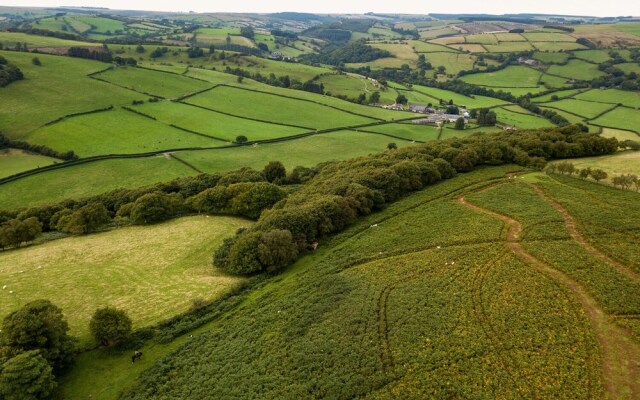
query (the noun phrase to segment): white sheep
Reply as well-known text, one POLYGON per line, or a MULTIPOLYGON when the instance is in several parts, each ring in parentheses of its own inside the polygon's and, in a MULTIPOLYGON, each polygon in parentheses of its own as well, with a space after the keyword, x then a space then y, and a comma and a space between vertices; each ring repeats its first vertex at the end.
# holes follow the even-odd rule
POLYGON ((377 224, 374 224, 370 225, 371 228, 376 227, 379 225, 377 224))
POLYGON ((2 289, 5 290, 7 287, 7 285, 3 285, 2 289))

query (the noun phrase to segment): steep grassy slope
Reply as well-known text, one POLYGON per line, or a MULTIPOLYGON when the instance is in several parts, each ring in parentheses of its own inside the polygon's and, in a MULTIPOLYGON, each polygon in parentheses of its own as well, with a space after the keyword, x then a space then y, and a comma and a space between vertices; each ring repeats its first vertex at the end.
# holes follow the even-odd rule
MULTIPOLYGON (((573 180, 556 181, 539 174, 504 177, 512 167, 484 168, 419 192, 366 219, 329 241, 266 286, 252 293, 237 311, 228 314, 144 373, 123 398, 188 398, 214 392, 218 398, 253 397, 343 398, 510 397, 601 398, 607 394, 620 397, 632 392, 637 377, 624 363, 637 361, 639 344, 604 315, 640 312, 637 260, 617 258, 618 251, 631 252, 631 247, 612 252, 615 236, 600 237, 596 229, 636 229, 633 222, 619 218, 610 223, 583 212, 606 201, 611 212, 622 215, 636 211, 628 204, 639 196, 630 192, 617 202, 617 190, 573 180), (572 201, 576 191, 589 200, 582 206, 572 201), (570 260, 579 258, 581 267, 570 260)), ((636 330, 633 319, 617 318, 618 323, 636 330)), ((631 237, 628 246, 638 246, 637 238, 631 237)))

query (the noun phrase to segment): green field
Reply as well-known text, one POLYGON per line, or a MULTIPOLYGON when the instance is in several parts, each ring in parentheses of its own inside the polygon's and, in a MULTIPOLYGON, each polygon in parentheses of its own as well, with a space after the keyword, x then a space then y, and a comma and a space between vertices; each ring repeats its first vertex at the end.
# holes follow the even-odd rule
POLYGON ((640 113, 634 109, 623 107, 619 107, 589 122, 593 124, 601 126, 633 131, 640 134, 640 113))
POLYGON ((575 38, 567 34, 562 33, 544 32, 527 32, 522 34, 528 41, 533 42, 575 42, 575 38))
POLYGON ((506 88, 537 88, 541 76, 541 72, 529 67, 519 66, 510 66, 506 68, 495 72, 491 72, 467 75, 463 76, 461 80, 468 83, 483 86, 506 88))
POLYGON ((552 53, 546 52, 535 52, 533 58, 547 64, 561 64, 566 63, 569 57, 569 54, 561 52, 556 52, 552 53))
POLYGON ((556 96, 560 99, 567 97, 571 97, 575 95, 586 89, 569 89, 567 90, 563 90, 554 92, 540 96, 534 97, 531 100, 535 102, 540 103, 552 101, 551 97, 556 96))
MULTIPOLYGON (((578 169, 588 168, 597 169, 601 169, 608 173, 607 182, 611 182, 613 176, 624 174, 634 174, 636 175, 640 173, 640 151, 621 151, 615 154, 611 155, 596 157, 589 157, 571 160, 571 163, 578 169)), ((640 139, 640 136, 636 134, 630 134, 635 135, 635 139, 632 137, 629 139, 636 140, 640 139)))
POLYGON ((518 52, 535 50, 532 45, 528 42, 502 42, 497 45, 485 45, 485 47, 489 52, 494 53, 518 52))
POLYGON ((576 50, 580 50, 588 48, 578 43, 572 42, 533 42, 531 43, 538 51, 547 51, 554 52, 576 50))
POLYGON ((582 80, 589 81, 603 75, 604 73, 598 70, 598 66, 581 60, 574 60, 569 61, 566 65, 551 65, 547 71, 549 74, 556 75, 570 79, 582 80))
POLYGON ((443 52, 454 52, 456 51, 446 46, 414 40, 408 42, 411 45, 415 52, 420 53, 443 52))
POLYGON ((142 153, 179 148, 200 147, 207 147, 223 145, 221 141, 181 131, 172 127, 126 110, 118 109, 117 110, 97 113, 65 119, 64 121, 38 129, 27 136, 27 140, 33 143, 41 144, 62 152, 72 150, 81 157, 85 157, 106 154, 121 154, 142 153))
POLYGON ((39 55, 42 65, 38 67, 32 64, 33 55, 28 53, 8 52, 0 52, 3 56, 20 67, 27 79, 12 84, 4 88, 0 88, 0 130, 9 137, 22 138, 31 131, 66 114, 89 111, 119 104, 128 103, 135 99, 145 99, 140 94, 103 82, 88 78, 87 74, 108 68, 107 64, 86 60, 44 55, 39 55))
POLYGON ((241 226, 248 226, 252 222, 238 218, 194 216, 178 219, 149 227, 126 227, 88 236, 67 238, 9 252, 0 253, 0 281, 13 291, 11 296, 6 289, 0 297, 2 317, 32 300, 46 298, 62 308, 71 328, 71 334, 79 336, 84 346, 93 344, 88 331, 88 323, 95 309, 105 306, 113 306, 126 310, 137 327, 147 326, 187 310, 196 298, 209 300, 215 298, 243 280, 213 272, 210 263, 211 253, 223 239, 241 226))
POLYGON ((632 91, 624 91, 616 89, 612 89, 602 90, 595 89, 576 95, 576 99, 600 102, 604 103, 615 104, 621 103, 626 106, 636 108, 640 107, 640 93, 632 91))
POLYGON ((17 149, 0 149, 0 178, 4 178, 21 172, 49 165, 61 161, 54 158, 33 154, 17 149))
POLYGON ((95 43, 61 39, 53 37, 39 36, 24 34, 26 33, 0 31, 0 43, 6 48, 12 48, 17 43, 27 43, 28 48, 61 47, 83 46, 84 47, 97 47, 102 45, 99 43, 95 43))
POLYGON ((577 51, 573 53, 576 57, 581 59, 595 63, 601 63, 610 60, 611 58, 606 50, 586 50, 582 51, 577 51))
POLYGON ((104 160, 42 173, 2 185, 0 192, 0 210, 7 210, 30 206, 57 202, 71 198, 79 198, 97 194, 123 187, 128 188, 134 188, 186 176, 197 175, 197 171, 171 158, 161 155, 142 159, 104 160))
POLYGON ((473 55, 457 53, 438 52, 436 53, 429 53, 425 54, 427 62, 430 62, 434 68, 438 68, 440 66, 444 66, 447 74, 456 74, 462 70, 472 70, 476 59, 473 55))
MULTIPOLYGON (((446 102, 453 100, 454 104, 471 108, 492 107, 498 105, 505 104, 506 102, 502 100, 494 98, 481 96, 475 96, 471 97, 462 95, 454 92, 436 88, 414 85, 413 90, 418 94, 422 94, 423 99, 415 101, 424 104, 432 103, 437 104, 440 99, 446 102)), ((404 92, 408 94, 412 92, 404 92)), ((410 99, 409 95, 406 96, 410 99)))
POLYGON ((518 112, 511 111, 504 108, 499 107, 492 110, 496 113, 498 122, 509 125, 525 129, 529 129, 549 127, 556 126, 548 120, 544 118, 534 115, 523 109, 518 112))
POLYGON ((277 160, 283 163, 287 169, 291 169, 299 165, 311 167, 324 161, 341 160, 380 152, 386 150, 388 143, 395 143, 399 147, 411 145, 410 139, 404 140, 369 133, 352 131, 338 131, 332 133, 316 135, 305 138, 269 144, 262 144, 255 146, 244 146, 235 148, 219 150, 191 151, 175 153, 179 158, 188 162, 200 170, 210 173, 227 171, 246 166, 261 169, 271 161, 277 160))
POLYGON ((561 77, 558 77, 553 75, 543 74, 540 78, 540 83, 545 85, 545 87, 553 89, 561 88, 566 87, 570 85, 569 79, 561 77))
POLYGON ((118 67, 96 75, 94 76, 98 79, 106 81, 122 87, 130 89, 143 94, 158 96, 165 98, 177 98, 182 96, 209 88, 211 85, 205 82, 173 74, 130 67, 118 67))
POLYGON ((522 34, 516 33, 495 33, 494 36, 501 42, 509 42, 513 41, 517 42, 522 41, 527 41, 527 40, 522 34))
POLYGON ((635 63, 621 63, 623 64, 618 64, 617 63, 616 68, 618 68, 627 74, 631 74, 629 73, 634 72, 637 74, 640 74, 640 65, 639 65, 635 63))
POLYGON ((322 105, 274 95, 227 87, 219 87, 213 90, 185 99, 186 103, 205 107, 214 110, 250 118, 277 123, 289 124, 314 129, 322 129, 336 127, 343 127, 374 122, 373 119, 353 115, 322 105))
POLYGON ((545 103, 545 106, 567 111, 574 114, 590 119, 594 118, 599 115, 613 108, 611 104, 599 103, 588 101, 583 101, 575 99, 564 99, 553 102, 545 103))
POLYGON ((615 129, 609 128, 602 128, 601 136, 606 137, 611 137, 615 138, 620 141, 631 140, 635 141, 640 140, 640 135, 634 132, 615 129))
MULTIPOLYGON (((135 109, 149 115, 156 117, 158 121, 168 124, 172 124, 193 131, 229 141, 234 141, 238 135, 243 135, 252 141, 284 137, 306 132, 309 130, 274 124, 264 123, 226 115, 181 103, 163 101, 155 103, 146 103, 140 106, 136 106, 135 109)), ((210 145, 224 144, 212 142, 210 145)))
POLYGON ((93 16, 78 16, 73 18, 85 24, 95 26, 92 32, 99 33, 106 33, 109 31, 114 34, 116 30, 123 30, 126 28, 125 24, 121 21, 113 19, 101 17, 93 16))
POLYGON ((403 123, 399 124, 389 124, 372 127, 365 129, 368 131, 377 132, 399 137, 409 140, 428 141, 437 139, 439 134, 440 129, 438 127, 431 125, 424 125, 409 123, 403 123))
POLYGON ((487 34, 478 34, 468 35, 464 36, 464 41, 467 43, 477 43, 482 44, 497 45, 499 42, 497 38, 494 34, 489 33, 487 34))

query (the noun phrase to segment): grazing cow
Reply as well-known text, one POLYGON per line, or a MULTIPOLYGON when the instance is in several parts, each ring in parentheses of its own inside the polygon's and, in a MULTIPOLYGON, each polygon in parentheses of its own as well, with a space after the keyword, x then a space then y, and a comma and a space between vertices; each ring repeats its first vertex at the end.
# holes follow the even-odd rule
POLYGON ((141 351, 135 351, 131 358, 132 363, 134 363, 136 360, 140 361, 143 354, 141 351))

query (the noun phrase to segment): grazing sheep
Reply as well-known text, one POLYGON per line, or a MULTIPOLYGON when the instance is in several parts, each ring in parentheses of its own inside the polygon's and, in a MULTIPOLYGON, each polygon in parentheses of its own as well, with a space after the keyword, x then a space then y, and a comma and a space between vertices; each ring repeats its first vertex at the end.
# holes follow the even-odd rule
POLYGON ((2 289, 5 290, 7 287, 7 285, 3 285, 2 289))
POLYGON ((377 224, 374 224, 370 225, 371 228, 376 227, 379 225, 377 224))

